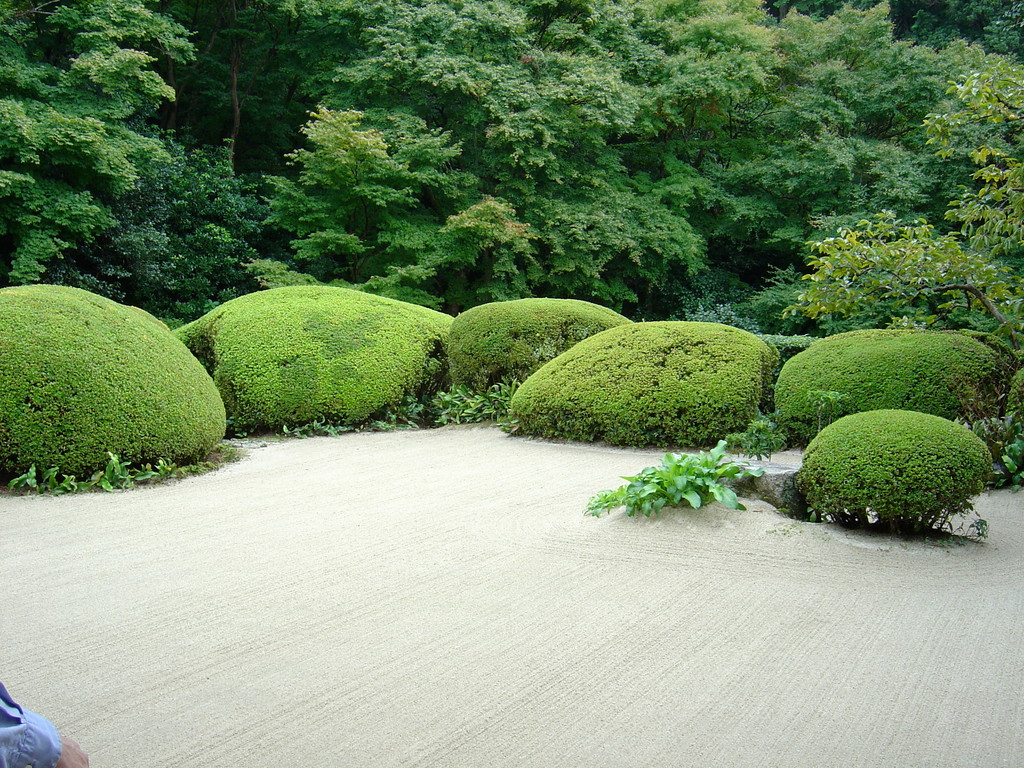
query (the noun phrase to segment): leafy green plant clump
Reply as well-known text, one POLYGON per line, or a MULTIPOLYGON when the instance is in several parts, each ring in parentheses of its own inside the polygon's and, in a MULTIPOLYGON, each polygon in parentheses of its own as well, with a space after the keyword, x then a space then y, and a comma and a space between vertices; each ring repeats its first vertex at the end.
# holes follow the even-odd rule
POLYGON ((502 422, 507 419, 511 399, 518 388, 518 384, 501 382, 490 386, 484 391, 476 392, 464 386, 455 386, 451 390, 438 393, 431 402, 431 414, 436 425, 441 426, 452 424, 465 424, 492 421, 502 422))
POLYGON ((452 324, 449 347, 452 382, 480 392, 501 381, 525 380, 542 365, 586 338, 606 329, 629 323, 628 319, 605 307, 580 300, 531 298, 485 304, 474 307, 457 316, 452 324))
POLYGON ((779 427, 772 415, 758 414, 743 432, 738 432, 727 434, 725 439, 730 449, 740 451, 744 455, 759 460, 770 459, 772 454, 785 448, 787 441, 786 435, 779 427))
POLYGON ((832 418, 862 411, 897 408, 928 413, 953 420, 962 413, 967 402, 973 407, 995 411, 1000 386, 1000 356, 991 348, 960 333, 909 330, 861 330, 836 335, 818 341, 786 362, 775 385, 775 403, 783 426, 795 442, 805 444, 832 418), (831 397, 830 403, 822 403, 823 392, 831 397), (828 417, 823 420, 823 405, 828 417))
POLYGON ((991 417, 975 420, 968 425, 972 432, 980 438, 988 448, 992 459, 994 471, 991 480, 991 485, 996 488, 1009 486, 1018 491, 1024 484, 1024 422, 1016 412, 1011 412, 999 417, 991 417))
POLYGON ((409 397, 437 391, 446 378, 444 348, 452 318, 427 308, 353 290, 324 286, 294 286, 253 293, 228 302, 176 332, 212 374, 236 431, 323 422, 338 425, 359 425, 409 397))
POLYGON ((109 451, 137 464, 161 459, 187 464, 205 456, 225 434, 225 411, 213 382, 197 360, 164 324, 144 312, 79 289, 46 285, 0 289, 0 474, 18 475, 30 467, 59 467, 65 472, 84 477, 103 465, 109 451))
POLYGON ((764 472, 764 468, 755 468, 726 458, 726 441, 722 440, 712 449, 698 454, 666 453, 658 466, 644 468, 638 475, 623 477, 628 483, 616 489, 601 491, 590 499, 585 513, 597 516, 618 507, 625 507, 626 516, 632 516, 639 512, 647 516, 658 513, 665 507, 681 506, 684 502, 695 509, 715 500, 732 509, 745 509, 732 489, 727 485, 728 481, 746 477, 760 477, 764 472))
POLYGON ((552 438, 591 441, 602 440, 619 445, 711 446, 725 433, 744 429, 756 415, 778 357, 777 352, 751 333, 720 324, 670 321, 622 325, 602 332, 583 341, 539 369, 521 385, 511 403, 511 414, 522 433, 552 438))
MULTIPOLYGON (((951 530, 951 518, 964 515, 972 509, 971 498, 981 493, 992 470, 991 456, 983 441, 964 426, 934 415, 904 410, 873 410, 843 417, 822 430, 807 447, 797 482, 810 507, 820 516, 849 527, 879 528, 893 533, 914 534, 951 530)), ((980 534, 983 526, 974 526, 980 534)))

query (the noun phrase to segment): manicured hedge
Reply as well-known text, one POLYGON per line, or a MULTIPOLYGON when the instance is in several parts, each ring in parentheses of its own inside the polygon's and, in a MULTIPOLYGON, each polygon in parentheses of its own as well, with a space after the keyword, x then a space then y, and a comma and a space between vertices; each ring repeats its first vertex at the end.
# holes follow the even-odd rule
POLYGON ((842 397, 838 415, 881 409, 913 410, 954 419, 962 413, 961 399, 994 409, 1000 387, 1001 363, 998 352, 977 341, 959 333, 907 330, 860 330, 821 339, 786 362, 775 385, 775 403, 781 422, 793 440, 806 444, 818 430, 817 396, 823 391, 838 392, 842 397))
POLYGON ((452 318, 430 309, 358 291, 328 286, 293 286, 258 292, 231 300, 178 331, 179 336, 210 370, 236 428, 278 428, 322 419, 341 424, 357 424, 408 396, 438 389, 446 378, 444 348, 452 318))
POLYGON ((542 367, 524 382, 512 400, 511 412, 523 433, 553 438, 589 441, 603 440, 617 445, 704 446, 713 445, 727 433, 744 429, 756 413, 778 357, 777 352, 749 332, 716 323, 668 321, 622 325, 591 336, 542 367))
POLYGON ((480 391, 501 381, 524 380, 542 365, 586 338, 606 329, 629 323, 628 319, 605 307, 579 300, 531 298, 480 305, 461 313, 452 324, 449 347, 452 382, 480 391))
POLYGON ((993 467, 987 445, 966 427, 937 416, 904 410, 874 410, 847 416, 824 428, 807 446, 797 481, 810 506, 824 516, 849 527, 876 526, 900 533, 917 533, 944 528, 953 517, 970 511, 972 498, 982 492, 993 467))
POLYGON ((0 473, 19 474, 35 464, 39 472, 55 466, 64 472, 82 477, 105 465, 108 450, 128 462, 154 462, 161 458, 183 465, 203 458, 225 434, 225 411, 211 378, 184 345, 159 321, 148 314, 79 289, 44 285, 0 289, 0 473))
POLYGON ((1024 367, 1015 373, 1010 382, 1006 410, 1017 414, 1024 418, 1024 367))

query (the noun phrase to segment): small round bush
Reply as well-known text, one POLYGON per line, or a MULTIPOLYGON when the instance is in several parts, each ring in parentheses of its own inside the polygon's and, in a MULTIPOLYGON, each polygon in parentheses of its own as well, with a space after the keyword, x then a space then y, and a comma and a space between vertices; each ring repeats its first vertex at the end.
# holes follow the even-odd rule
POLYGON ((203 458, 225 434, 225 411, 214 384, 202 366, 165 325, 148 314, 77 288, 37 285, 0 289, 0 473, 20 474, 34 464, 39 472, 57 466, 62 472, 83 477, 106 465, 108 450, 127 462, 142 463, 164 459, 183 465, 203 458))
POLYGON ((405 396, 427 394, 441 385, 446 375, 444 348, 452 317, 423 307, 349 289, 324 286, 292 286, 258 292, 234 299, 176 331, 212 374, 236 429, 277 428, 320 420, 352 425, 361 423, 388 406, 400 403, 405 396))
POLYGON ((453 383, 479 391, 502 381, 523 381, 542 365, 586 338, 606 329, 629 323, 628 319, 609 309, 588 302, 576 300, 531 298, 480 305, 458 315, 452 325, 449 346, 449 358, 453 383))
POLYGON ((843 417, 824 429, 808 444, 798 476, 799 489, 805 494, 809 505, 823 516, 848 527, 876 527, 907 534, 946 529, 952 517, 965 514, 972 508, 971 498, 982 492, 992 469, 991 457, 983 441, 962 425, 937 416, 904 410, 874 410, 843 417))
POLYGON ((775 403, 782 425, 796 442, 806 444, 829 418, 863 411, 895 408, 913 410, 953 419, 962 414, 962 401, 972 402, 978 408, 995 410, 999 388, 1000 362, 998 354, 988 346, 958 333, 911 330, 860 330, 836 335, 817 341, 788 360, 782 368, 775 386, 775 403), (830 406, 831 412, 822 412, 822 393, 838 393, 838 402, 830 406))
POLYGON ((778 357, 777 352, 749 332, 716 323, 669 321, 620 325, 584 340, 540 368, 521 385, 511 402, 511 416, 518 421, 520 432, 552 438, 588 441, 602 440, 615 445, 712 446, 727 433, 744 429, 755 415, 778 357))

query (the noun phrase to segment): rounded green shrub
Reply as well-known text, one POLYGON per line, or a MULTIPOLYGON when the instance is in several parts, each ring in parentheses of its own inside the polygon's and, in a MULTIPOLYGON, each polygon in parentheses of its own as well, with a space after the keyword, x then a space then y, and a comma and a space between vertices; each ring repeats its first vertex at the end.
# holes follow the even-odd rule
POLYGON ((783 366, 775 386, 774 397, 781 424, 795 442, 806 444, 820 428, 836 417, 863 411, 894 408, 913 410, 953 419, 961 415, 964 401, 976 408, 995 410, 999 390, 1000 362, 998 354, 988 346, 958 333, 911 330, 859 330, 824 338, 790 358, 783 366))
POLYGON ((524 433, 552 438, 590 441, 603 440, 616 445, 702 446, 713 445, 727 433, 744 429, 754 416, 778 358, 777 352, 749 332, 716 323, 668 321, 620 325, 584 340, 540 368, 521 385, 511 402, 511 415, 524 433))
POLYGON ((1009 412, 1024 416, 1024 368, 1020 368, 1012 377, 1009 386, 1006 409, 1009 412))
POLYGON ((453 383, 479 391, 503 381, 523 381, 542 365, 586 338, 606 329, 629 323, 628 319, 609 309, 580 300, 531 298, 479 305, 458 315, 452 325, 448 349, 453 383))
POLYGON ((338 424, 358 424, 409 395, 426 394, 440 387, 446 375, 444 348, 452 317, 420 306, 344 288, 321 286, 292 286, 258 292, 233 299, 176 332, 207 367, 221 393, 230 418, 238 429, 273 428, 322 420, 338 424))
POLYGON ((39 471, 58 466, 63 473, 83 476, 106 465, 108 450, 127 462, 155 462, 161 458, 184 465, 203 458, 225 434, 225 411, 215 386, 203 367, 167 327, 147 313, 79 289, 44 285, 0 289, 0 472, 19 474, 34 464, 39 471))
POLYGON ((810 507, 829 519, 849 527, 880 527, 898 533, 918 533, 946 528, 951 518, 971 510, 971 498, 981 493, 992 470, 991 456, 983 441, 964 426, 937 416, 904 410, 872 410, 844 417, 823 429, 806 448, 797 482, 810 507))

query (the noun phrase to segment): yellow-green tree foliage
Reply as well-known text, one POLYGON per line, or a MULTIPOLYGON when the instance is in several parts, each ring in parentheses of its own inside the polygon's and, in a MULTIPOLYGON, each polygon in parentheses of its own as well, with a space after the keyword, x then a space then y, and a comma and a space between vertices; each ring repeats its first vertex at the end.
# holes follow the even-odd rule
POLYGON ((452 382, 480 390, 504 380, 524 380, 545 363, 584 339, 609 328, 630 323, 628 319, 614 311, 589 302, 567 299, 546 299, 532 298, 478 305, 458 315, 452 325, 449 347, 452 382))
POLYGON ((592 441, 603 440, 616 445, 703 446, 712 445, 727 433, 745 429, 762 401, 778 358, 777 351, 747 331, 715 323, 665 321, 622 325, 594 335, 547 363, 523 383, 512 400, 511 411, 524 433, 552 438, 592 441))
POLYGON ((145 312, 75 288, 37 285, 0 289, 0 473, 20 473, 34 463, 40 471, 56 466, 66 473, 83 476, 105 465, 108 450, 127 462, 154 462, 161 458, 178 463, 189 463, 203 458, 225 434, 225 411, 213 382, 198 361, 162 323, 145 312))
POLYGON ((441 385, 446 377, 444 349, 452 317, 420 306, 344 288, 324 286, 292 286, 257 292, 230 301, 176 331, 210 371, 237 428, 278 428, 322 419, 341 424, 358 424, 409 395, 423 394, 441 385))

